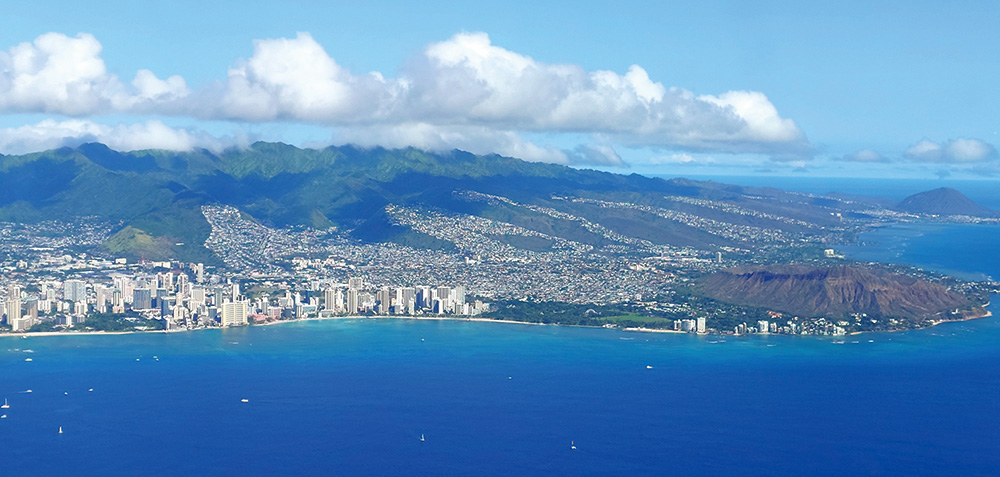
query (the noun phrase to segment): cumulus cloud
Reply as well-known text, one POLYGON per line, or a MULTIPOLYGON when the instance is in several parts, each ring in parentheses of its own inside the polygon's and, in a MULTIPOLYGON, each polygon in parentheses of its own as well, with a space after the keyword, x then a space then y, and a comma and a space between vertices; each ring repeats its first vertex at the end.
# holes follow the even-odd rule
POLYGON ((110 113, 153 114, 253 122, 292 121, 349 129, 372 140, 383 134, 382 146, 411 136, 415 142, 404 145, 453 147, 482 150, 487 146, 502 148, 493 151, 530 159, 566 163, 622 164, 618 155, 593 145, 569 150, 531 144, 518 135, 539 132, 591 134, 604 139, 595 142, 670 149, 782 155, 800 159, 810 154, 809 142, 791 119, 783 118, 763 92, 731 91, 716 95, 699 95, 654 81, 640 65, 630 65, 624 74, 608 70, 588 71, 577 65, 544 63, 495 45, 486 33, 463 33, 427 46, 392 79, 378 72, 356 73, 341 66, 308 32, 291 38, 255 40, 252 55, 230 67, 223 81, 192 91, 180 75, 161 79, 148 70, 139 70, 127 85, 105 69, 100 43, 91 35, 49 33, 0 53, 0 111, 53 113, 76 116, 110 113))
POLYGON ((132 83, 137 93, 133 101, 143 102, 142 101, 160 102, 176 100, 188 96, 190 92, 187 87, 185 80, 177 74, 164 80, 159 79, 155 74, 148 70, 139 70, 136 75, 132 83))
POLYGON ((0 51, 0 111, 54 113, 75 116, 130 110, 139 103, 153 101, 165 103, 187 95, 187 88, 182 78, 174 76, 162 81, 148 70, 140 70, 130 88, 122 83, 116 75, 108 73, 101 55, 102 46, 92 35, 83 33, 71 37, 58 33, 45 33, 30 43, 22 43, 4 52, 0 51))
POLYGON ((594 165, 624 167, 628 166, 611 146, 597 145, 581 145, 570 151, 550 146, 541 146, 526 140, 520 134, 510 131, 498 130, 482 126, 457 126, 443 127, 427 123, 416 122, 390 126, 352 127, 339 129, 332 142, 336 144, 352 144, 364 147, 378 146, 391 148, 412 147, 434 151, 443 151, 458 149, 481 155, 496 154, 536 162, 544 162, 568 165, 594 165))
POLYGON ((651 80, 643 67, 632 65, 624 75, 611 71, 588 71, 571 64, 547 64, 494 45, 485 33, 461 33, 448 40, 430 45, 404 73, 408 91, 404 114, 415 114, 446 123, 478 123, 525 131, 569 131, 607 134, 631 145, 676 147, 740 152, 808 150, 804 136, 791 120, 782 118, 764 94, 750 91, 734 91, 715 96, 696 96, 688 90, 667 87, 651 80))
POLYGON ((254 55, 229 70, 225 90, 217 111, 210 111, 209 115, 220 113, 225 117, 255 121, 286 119, 315 122, 347 123, 374 119, 385 115, 383 108, 391 108, 402 85, 397 81, 387 81, 378 73, 355 75, 337 64, 308 33, 300 33, 293 39, 268 39, 254 41, 254 55))
POLYGON ((201 148, 217 151, 236 146, 246 146, 250 141, 244 136, 230 136, 218 138, 203 132, 169 127, 160 121, 154 120, 131 124, 106 125, 87 120, 75 119, 60 121, 47 119, 38 123, 21 127, 0 129, 0 152, 7 154, 20 154, 68 146, 75 147, 87 142, 100 142, 118 151, 130 151, 148 149, 159 149, 185 151, 201 148))
POLYGON ((977 139, 963 139, 949 140, 940 144, 925 139, 907 149, 904 153, 904 157, 909 160, 919 162, 964 164, 973 163, 979 163, 997 158, 997 151, 992 145, 977 139))
POLYGON ((867 163, 883 163, 892 162, 888 158, 870 149, 865 149, 843 156, 841 160, 850 162, 867 163))

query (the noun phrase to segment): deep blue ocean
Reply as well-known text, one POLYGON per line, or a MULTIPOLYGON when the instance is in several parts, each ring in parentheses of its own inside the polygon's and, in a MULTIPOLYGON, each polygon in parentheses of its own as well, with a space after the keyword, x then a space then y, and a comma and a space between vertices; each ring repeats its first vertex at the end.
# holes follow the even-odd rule
MULTIPOLYGON (((289 323, 272 326, 165 334, 0 338, 0 398, 10 402, 0 422, 0 475, 398 475, 539 475, 562 474, 633 475, 1000 475, 1000 320, 994 317, 916 331, 835 338, 775 336, 724 337, 645 333, 567 327, 379 319, 289 323)), ((862 237, 868 245, 848 252, 851 257, 909 262, 934 268, 1000 277, 997 227, 942 226, 926 229, 879 230, 862 237)))

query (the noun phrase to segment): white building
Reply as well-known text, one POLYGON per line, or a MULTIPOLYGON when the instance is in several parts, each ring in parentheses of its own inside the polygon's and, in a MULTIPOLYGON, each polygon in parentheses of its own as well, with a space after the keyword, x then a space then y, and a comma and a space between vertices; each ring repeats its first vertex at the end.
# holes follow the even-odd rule
POLYGON ((247 324, 248 306, 247 302, 242 300, 234 302, 228 301, 224 302, 222 306, 221 321, 222 326, 241 326, 247 324))

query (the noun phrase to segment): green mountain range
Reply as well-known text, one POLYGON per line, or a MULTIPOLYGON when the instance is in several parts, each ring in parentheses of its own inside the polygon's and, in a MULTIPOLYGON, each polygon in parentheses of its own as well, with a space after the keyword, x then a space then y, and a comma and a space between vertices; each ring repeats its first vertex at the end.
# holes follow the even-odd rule
POLYGON ((202 245, 212 229, 200 211, 203 204, 232 205, 266 226, 336 227, 363 241, 393 241, 418 247, 445 248, 450 244, 393 222, 386 212, 387 204, 429 207, 450 213, 468 214, 507 222, 553 236, 599 246, 609 239, 578 218, 582 218, 629 237, 660 244, 712 249, 746 245, 744 240, 708 227, 693 225, 696 217, 719 229, 737 227, 797 234, 837 224, 845 217, 858 217, 877 203, 833 198, 680 179, 667 180, 578 169, 493 155, 481 156, 459 151, 431 153, 415 149, 363 149, 349 146, 303 149, 279 143, 261 143, 216 154, 205 150, 186 152, 152 150, 121 153, 95 143, 24 155, 0 157, 0 220, 25 222, 93 215, 117 224, 117 232, 103 246, 112 253, 138 257, 214 261, 211 253, 202 245), (468 200, 463 190, 500 197, 505 200, 468 200))

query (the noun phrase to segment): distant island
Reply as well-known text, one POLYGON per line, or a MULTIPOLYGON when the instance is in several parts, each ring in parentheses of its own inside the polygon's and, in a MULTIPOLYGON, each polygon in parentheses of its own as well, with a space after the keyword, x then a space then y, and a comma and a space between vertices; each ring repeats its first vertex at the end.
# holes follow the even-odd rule
POLYGON ((998 217, 998 213, 982 206, 973 201, 957 190, 950 188, 940 188, 934 190, 918 193, 907 197, 894 207, 895 210, 909 213, 944 216, 998 217))
POLYGON ((962 281, 906 267, 853 263, 836 251, 871 227, 906 221, 998 224, 998 215, 949 188, 917 194, 899 202, 835 194, 822 195, 702 181, 622 175, 464 152, 433 153, 414 149, 338 147, 303 149, 279 143, 259 143, 222 152, 114 151, 100 143, 0 158, 0 264, 5 316, 0 331, 127 331, 196 329, 255 322, 225 319, 237 309, 264 322, 340 316, 462 317, 681 332, 832 334, 915 328, 982 315, 980 306, 997 284, 962 281), (414 302, 417 288, 442 286, 467 291, 460 300, 414 302), (359 295, 350 307, 331 300, 352 290, 359 295))

